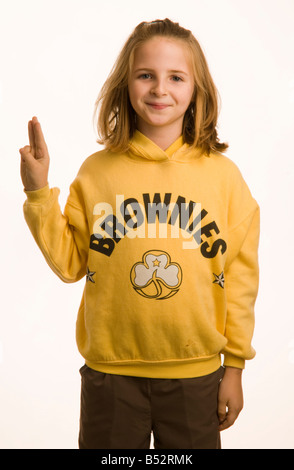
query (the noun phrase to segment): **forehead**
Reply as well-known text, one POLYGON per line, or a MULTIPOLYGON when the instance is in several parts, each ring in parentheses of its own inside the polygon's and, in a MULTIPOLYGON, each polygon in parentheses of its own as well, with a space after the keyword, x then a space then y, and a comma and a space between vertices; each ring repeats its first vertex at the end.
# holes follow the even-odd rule
POLYGON ((160 37, 155 37, 148 40, 138 47, 135 50, 133 58, 133 68, 167 68, 177 70, 182 70, 188 72, 191 70, 191 59, 188 46, 183 41, 179 39, 160 37))

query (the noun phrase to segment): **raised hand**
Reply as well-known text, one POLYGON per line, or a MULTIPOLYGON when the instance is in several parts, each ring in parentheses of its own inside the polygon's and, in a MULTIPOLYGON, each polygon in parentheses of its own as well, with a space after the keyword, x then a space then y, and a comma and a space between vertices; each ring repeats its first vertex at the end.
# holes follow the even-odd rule
POLYGON ((40 124, 37 118, 33 117, 31 121, 29 121, 28 126, 29 141, 30 145, 25 146, 19 150, 21 157, 21 176, 25 191, 31 191, 40 189, 46 186, 48 182, 49 162, 49 155, 47 147, 40 124))

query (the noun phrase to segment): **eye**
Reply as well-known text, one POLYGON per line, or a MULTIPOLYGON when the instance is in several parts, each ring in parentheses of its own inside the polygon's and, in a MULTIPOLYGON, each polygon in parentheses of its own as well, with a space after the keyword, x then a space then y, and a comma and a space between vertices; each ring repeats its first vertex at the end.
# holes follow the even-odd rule
POLYGON ((149 79, 151 78, 151 74, 149 73, 143 73, 145 74, 141 74, 139 77, 139 78, 144 80, 149 79))
POLYGON ((172 75, 172 81, 178 82, 182 81, 182 78, 178 76, 174 75, 173 77, 172 75))

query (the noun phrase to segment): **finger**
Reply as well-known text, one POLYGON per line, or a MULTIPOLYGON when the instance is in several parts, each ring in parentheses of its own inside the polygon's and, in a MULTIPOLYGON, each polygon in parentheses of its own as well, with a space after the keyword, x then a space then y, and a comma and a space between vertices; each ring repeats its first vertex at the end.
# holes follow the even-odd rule
POLYGON ((45 144, 46 146, 44 136, 42 130, 41 125, 36 117, 34 117, 32 121, 33 125, 34 132, 35 142, 37 146, 41 146, 45 144))
POLYGON ((221 422, 220 423, 219 430, 221 431, 228 428, 233 425, 237 418, 239 413, 238 412, 233 410, 229 410, 226 415, 226 418, 221 422))
POLYGON ((29 141, 31 149, 31 152, 34 157, 35 151, 35 136, 34 132, 33 125, 32 121, 29 121, 28 126, 29 141))
POLYGON ((47 146, 44 137, 42 130, 41 125, 35 116, 32 121, 33 125, 35 143, 35 147, 36 153, 35 158, 42 158, 47 150, 47 146))
POLYGON ((230 424, 226 421, 228 420, 224 420, 219 426, 219 428, 218 426, 219 431, 223 431, 229 427, 230 427, 230 424))
POLYGON ((28 122, 28 130, 30 146, 33 147, 35 146, 35 137, 34 133, 33 124, 32 120, 28 122))
POLYGON ((218 407, 218 414, 219 422, 221 423, 226 419, 227 415, 227 410, 226 403, 219 402, 218 407))

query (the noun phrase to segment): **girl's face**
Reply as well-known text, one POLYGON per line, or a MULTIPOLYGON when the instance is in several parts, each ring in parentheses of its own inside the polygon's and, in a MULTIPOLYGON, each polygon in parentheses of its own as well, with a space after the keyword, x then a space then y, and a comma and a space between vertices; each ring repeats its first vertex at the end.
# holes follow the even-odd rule
POLYGON ((137 129, 148 137, 156 131, 161 130, 168 133, 175 141, 182 133, 183 119, 186 111, 192 100, 194 89, 194 82, 192 69, 187 48, 181 40, 171 38, 155 37, 146 42, 135 51, 133 64, 128 83, 129 97, 137 116, 137 129))

